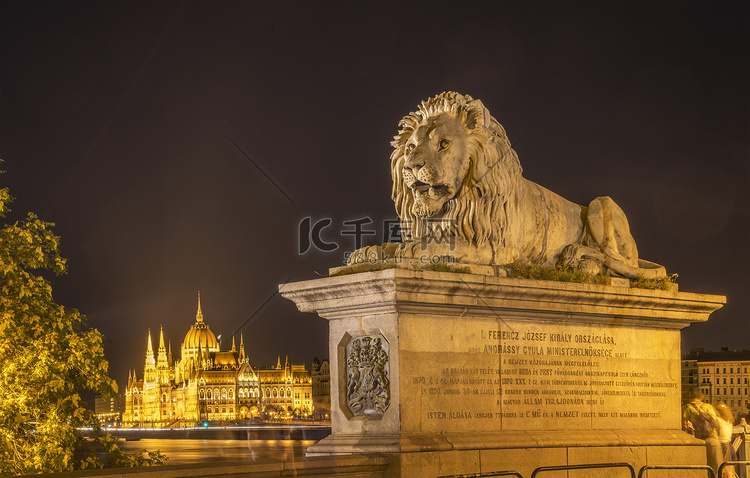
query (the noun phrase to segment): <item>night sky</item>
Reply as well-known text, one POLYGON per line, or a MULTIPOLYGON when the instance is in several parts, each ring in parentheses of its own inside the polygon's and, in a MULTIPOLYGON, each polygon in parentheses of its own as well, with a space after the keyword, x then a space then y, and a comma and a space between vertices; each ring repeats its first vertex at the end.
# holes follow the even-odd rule
POLYGON ((142 377, 148 328, 157 342, 160 324, 177 357, 183 337, 194 322, 199 289, 206 322, 229 348, 232 333, 242 328, 247 351, 254 365, 275 364, 278 356, 309 365, 314 356, 327 357, 327 321, 303 312, 276 293, 278 283, 316 278, 339 264, 355 244, 344 222, 370 218, 365 244, 382 243, 384 221, 397 218, 390 197, 390 142, 399 120, 421 101, 449 89, 480 98, 507 131, 528 178, 582 205, 601 195, 611 196, 627 214, 641 255, 678 274, 680 291, 727 295, 727 304, 707 322, 683 330, 683 347, 750 349, 750 253, 750 207, 750 2, 266 2, 4 1, 0 2, 0 156, 3 160, 0 182, 17 198, 5 222, 13 222, 31 211, 54 223, 70 273, 52 280, 56 301, 85 313, 90 324, 104 334, 111 375, 123 386, 130 368, 142 377), (311 224, 330 218, 321 238, 338 249, 300 253, 299 223, 309 216, 311 224))

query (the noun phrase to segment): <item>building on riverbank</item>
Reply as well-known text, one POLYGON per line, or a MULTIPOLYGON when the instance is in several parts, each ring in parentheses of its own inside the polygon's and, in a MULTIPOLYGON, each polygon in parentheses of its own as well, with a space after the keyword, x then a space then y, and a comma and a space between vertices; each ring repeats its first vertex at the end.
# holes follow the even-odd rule
POLYGON ((113 427, 119 427, 122 422, 123 405, 121 397, 118 395, 114 395, 105 397, 101 395, 96 395, 94 401, 94 411, 101 425, 106 428, 113 427))
POLYGON ((723 403, 729 407, 735 417, 750 417, 750 350, 731 350, 724 348, 718 352, 706 351, 702 348, 696 348, 682 355, 682 403, 687 403, 690 391, 694 388, 700 388, 705 396, 705 401, 712 404, 723 403))
POLYGON ((313 404, 314 408, 313 414, 315 420, 328 421, 331 419, 331 408, 330 365, 328 360, 320 361, 316 356, 312 363, 311 371, 313 404))
POLYGON ((148 331, 147 348, 142 379, 138 379, 135 371, 130 372, 124 398, 123 426, 156 428, 188 426, 198 422, 236 422, 258 417, 274 419, 296 416, 307 417, 312 415, 314 408, 311 376, 304 365, 290 364, 287 358, 283 367, 279 358, 275 367, 252 368, 246 355, 242 335, 238 349, 233 336, 231 349, 222 351, 218 340, 204 320, 199 295, 195 322, 187 333, 181 345, 179 360, 174 361, 170 344, 165 347, 163 329, 160 333, 157 354, 153 351, 151 333, 148 331))

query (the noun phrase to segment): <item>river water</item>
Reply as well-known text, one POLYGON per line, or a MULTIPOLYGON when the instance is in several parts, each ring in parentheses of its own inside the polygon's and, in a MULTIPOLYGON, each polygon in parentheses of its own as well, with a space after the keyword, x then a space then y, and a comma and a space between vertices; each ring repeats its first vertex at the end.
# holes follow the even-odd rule
POLYGON ((306 448, 330 434, 330 426, 283 426, 258 426, 242 427, 171 429, 152 430, 144 429, 107 429, 111 434, 119 439, 118 446, 127 453, 143 450, 161 452, 169 457, 168 464, 172 465, 206 463, 221 464, 252 463, 258 460, 273 459, 286 462, 302 460, 306 448))
POLYGON ((142 439, 138 441, 118 441, 120 448, 129 453, 144 449, 150 451, 160 451, 169 457, 168 465, 207 463, 221 464, 252 463, 257 460, 269 458, 286 462, 302 461, 307 447, 314 444, 317 440, 231 440, 209 439, 142 439))

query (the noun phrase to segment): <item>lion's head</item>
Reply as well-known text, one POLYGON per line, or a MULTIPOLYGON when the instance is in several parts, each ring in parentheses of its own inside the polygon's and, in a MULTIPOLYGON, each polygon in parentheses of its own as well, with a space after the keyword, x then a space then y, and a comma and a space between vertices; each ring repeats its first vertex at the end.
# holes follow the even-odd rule
POLYGON ((502 208, 521 176, 521 166, 503 128, 489 113, 480 101, 454 92, 445 92, 422 103, 417 111, 405 116, 399 124, 399 132, 392 143, 394 150, 391 156, 393 187, 392 197, 401 220, 403 241, 417 240, 433 236, 458 236, 476 245, 484 244, 496 231, 499 239, 507 221, 502 208))

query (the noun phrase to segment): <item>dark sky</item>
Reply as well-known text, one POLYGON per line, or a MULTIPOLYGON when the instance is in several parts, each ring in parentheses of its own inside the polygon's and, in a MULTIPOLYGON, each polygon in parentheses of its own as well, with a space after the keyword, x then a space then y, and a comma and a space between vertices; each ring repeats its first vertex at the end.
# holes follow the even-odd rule
POLYGON ((79 310, 105 335, 112 376, 122 385, 130 368, 142 372, 148 328, 157 335, 161 323, 175 353, 195 317, 196 297, 200 289, 205 319, 228 347, 232 333, 242 326, 248 353, 255 364, 275 363, 278 354, 297 363, 327 356, 327 322, 274 294, 280 282, 312 279, 341 263, 344 252, 354 249, 354 237, 342 235, 343 221, 372 218, 367 244, 381 241, 384 220, 396 218, 390 198, 390 142, 399 120, 422 100, 449 89, 480 98, 507 131, 524 167, 524 176, 580 204, 602 195, 611 196, 627 214, 642 257, 665 265, 670 273, 678 273, 681 291, 727 295, 728 304, 705 323, 683 331, 683 347, 750 348, 749 212, 750 150, 750 2, 266 2, 0 1, 0 155, 4 160, 0 181, 17 199, 7 223, 33 211, 55 224, 71 268, 67 276, 52 279, 56 300, 79 310), (339 247, 336 251, 298 253, 299 222, 332 219, 322 236, 339 247))

